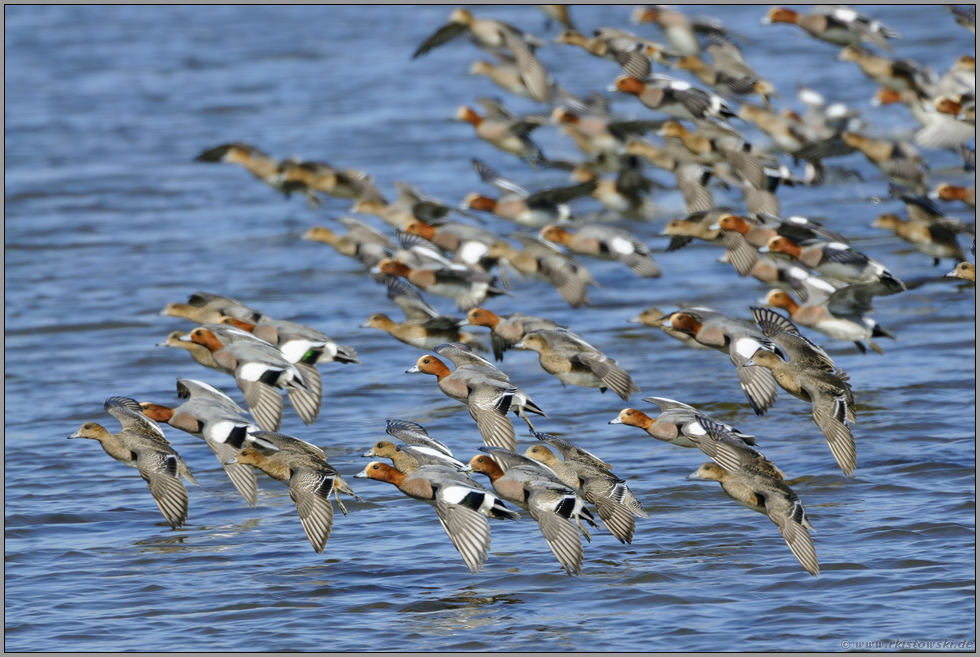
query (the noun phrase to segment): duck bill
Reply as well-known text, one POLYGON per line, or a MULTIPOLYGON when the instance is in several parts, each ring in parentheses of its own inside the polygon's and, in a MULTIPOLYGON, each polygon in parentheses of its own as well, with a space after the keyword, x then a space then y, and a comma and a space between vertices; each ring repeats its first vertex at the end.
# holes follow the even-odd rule
POLYGON ((698 472, 696 471, 686 477, 687 480, 707 481, 704 477, 700 476, 698 472))
POLYGON ((373 451, 373 448, 367 451, 361 455, 362 459, 364 457, 371 457, 376 456, 373 451))
POLYGON ((405 373, 421 373, 421 371, 417 365, 405 371, 405 373))
POLYGON ((617 417, 612 420, 609 421, 608 424, 623 424, 622 420, 617 416, 617 417))

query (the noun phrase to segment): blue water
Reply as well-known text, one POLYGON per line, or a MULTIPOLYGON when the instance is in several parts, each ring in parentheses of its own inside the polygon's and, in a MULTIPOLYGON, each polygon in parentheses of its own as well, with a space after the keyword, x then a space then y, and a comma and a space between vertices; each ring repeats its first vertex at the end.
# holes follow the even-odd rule
MULTIPOLYGON (((360 325, 373 312, 398 312, 355 262, 300 237, 306 229, 347 213, 348 202, 330 199, 314 211, 298 196, 287 201, 238 167, 193 163, 196 153, 217 144, 244 140, 278 157, 294 155, 369 171, 389 198, 396 180, 406 180, 450 204, 483 187, 468 164, 476 156, 531 189, 566 182, 561 172, 532 169, 475 138, 469 125, 450 121, 457 106, 501 91, 465 71, 480 52, 460 41, 411 62, 412 50, 444 20, 450 8, 204 7, 47 7, 5 8, 5 649, 14 651, 271 650, 835 650, 861 642, 893 639, 975 641, 975 292, 936 277, 949 270, 867 224, 882 211, 904 212, 881 175, 857 154, 834 162, 860 171, 865 181, 779 191, 784 212, 823 220, 905 280, 930 279, 913 291, 877 300, 878 321, 898 336, 881 357, 808 331, 851 376, 858 407, 856 476, 848 480, 836 467, 806 405, 784 393, 765 419, 752 415, 725 355, 688 349, 655 329, 625 323, 642 309, 697 302, 743 318, 766 290, 715 262, 719 249, 702 244, 664 255, 663 221, 684 214, 679 193, 657 192, 658 219, 625 225, 657 250, 664 277, 642 281, 615 263, 586 261, 601 286, 590 291, 592 306, 574 311, 542 283, 513 281, 512 295, 487 303, 495 312, 531 312, 566 324, 629 369, 644 395, 666 396, 690 403, 759 437, 760 448, 790 476, 812 519, 822 575, 814 580, 801 569, 770 521, 733 503, 717 487, 684 480, 705 458, 698 452, 656 443, 635 429, 606 425, 625 404, 596 390, 559 386, 530 353, 508 352, 503 367, 550 415, 538 428, 560 434, 613 463, 652 515, 638 521, 633 546, 622 546, 604 530, 593 535, 580 578, 563 574, 532 520, 494 524, 491 556, 480 575, 470 576, 428 507, 379 482, 349 479, 366 461, 358 456, 382 435, 385 418, 414 419, 467 460, 482 442, 464 407, 441 395, 432 380, 402 374, 423 353, 360 325), (203 484, 190 490, 190 522, 177 532, 163 524, 142 480, 89 442, 64 440, 85 420, 116 424, 101 409, 109 395, 173 404, 176 377, 201 378, 241 398, 231 379, 154 344, 189 323, 157 315, 162 306, 199 290, 227 294, 271 315, 311 324, 358 351, 364 366, 323 366, 324 409, 317 424, 305 428, 287 405, 283 430, 325 447, 329 459, 366 499, 338 517, 324 555, 310 550, 285 487, 262 476, 257 510, 246 507, 201 441, 168 427, 166 433, 203 484)), ((902 107, 869 108, 875 86, 853 64, 835 61, 837 50, 788 25, 759 26, 765 8, 717 7, 710 10, 740 37, 746 57, 792 107, 798 81, 862 110, 874 134, 908 135, 917 127, 902 107)), ((958 55, 974 53, 974 39, 940 7, 876 7, 868 11, 903 34, 895 51, 944 71, 958 55)), ((575 94, 609 86, 619 69, 573 48, 549 45, 539 55, 556 79, 575 94)), ((655 26, 628 27, 629 7, 575 7, 582 31, 611 24, 662 40, 655 26)), ((955 152, 925 151, 932 181, 968 182, 955 152)), ((552 39, 542 14, 531 8, 477 9, 552 39)), ((549 126, 534 134, 550 158, 577 158, 573 143, 549 126)), ((653 116, 630 97, 616 97, 614 110, 638 118, 653 116)), ((715 199, 741 207, 740 195, 718 189, 715 199)), ((530 101, 506 99, 518 111, 541 110, 530 101)), ((487 226, 506 234, 514 226, 490 217, 487 226)), ((450 299, 429 299, 442 312, 456 312, 450 299)), ((972 214, 950 204, 948 213, 972 222, 972 214)), ((598 209, 588 199, 574 206, 580 213, 598 209)))

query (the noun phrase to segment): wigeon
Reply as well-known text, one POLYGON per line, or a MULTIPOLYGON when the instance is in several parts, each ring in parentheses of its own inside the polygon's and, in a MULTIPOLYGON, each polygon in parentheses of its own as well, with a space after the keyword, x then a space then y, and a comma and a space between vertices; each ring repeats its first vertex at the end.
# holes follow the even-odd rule
MULTIPOLYGON (((640 428, 653 438, 678 446, 688 448, 698 447, 689 436, 703 435, 704 431, 697 422, 698 418, 712 419, 693 407, 673 400, 659 397, 648 397, 643 400, 658 405, 661 413, 654 419, 638 409, 624 408, 609 424, 621 424, 640 428)), ((727 424, 719 423, 737 439, 749 445, 755 445, 755 437, 741 432, 727 424)))
POLYGON ((467 314, 467 324, 477 326, 487 326, 491 331, 491 343, 496 360, 502 361, 504 352, 514 347, 528 332, 540 329, 550 329, 559 328, 558 324, 551 320, 517 313, 501 316, 485 308, 473 308, 467 314))
POLYGON ((803 14, 791 9, 780 7, 773 7, 762 20, 763 24, 787 23, 797 25, 813 37, 833 44, 845 46, 858 44, 866 41, 890 51, 891 47, 886 39, 899 38, 899 34, 876 20, 867 17, 848 7, 838 6, 817 6, 812 13, 803 14))
POLYGON ((539 235, 542 239, 565 246, 572 253, 591 256, 621 262, 630 268, 636 275, 646 278, 657 278, 663 273, 652 257, 649 247, 626 230, 606 225, 591 224, 584 226, 574 233, 556 225, 549 225, 542 228, 539 235))
POLYGON ((716 445, 723 445, 737 457, 737 461, 731 464, 705 463, 687 478, 697 480, 718 481, 729 497, 749 509, 767 515, 779 529, 785 541, 804 569, 816 578, 819 573, 819 566, 813 542, 808 530, 813 531, 813 527, 798 496, 783 480, 782 473, 764 456, 756 450, 727 440, 727 433, 724 428, 710 421, 700 420, 706 435, 698 439, 705 446, 705 451, 714 450, 716 445))
POLYGON ((373 461, 354 477, 389 482, 408 496, 428 503, 434 506, 443 528, 463 558, 465 564, 472 574, 478 573, 486 560, 490 546, 490 530, 487 518, 518 520, 518 514, 506 508, 500 499, 466 475, 441 466, 423 466, 410 473, 404 473, 383 463, 373 461))
POLYGON ((557 377, 562 383, 594 388, 599 388, 603 393, 608 387, 627 402, 631 394, 639 390, 628 373, 618 363, 601 352, 574 333, 562 328, 554 329, 538 329, 525 334, 520 341, 514 344, 514 348, 536 351, 539 355, 539 362, 545 371, 557 377))
POLYGON ((108 455, 114 459, 139 470, 141 476, 147 483, 156 504, 172 529, 178 528, 186 522, 188 511, 188 494, 181 477, 193 484, 197 483, 184 461, 170 445, 158 424, 144 415, 139 404, 133 399, 121 397, 112 397, 106 400, 104 407, 106 411, 120 422, 121 430, 114 434, 95 422, 86 422, 67 438, 80 438, 97 440, 108 455))

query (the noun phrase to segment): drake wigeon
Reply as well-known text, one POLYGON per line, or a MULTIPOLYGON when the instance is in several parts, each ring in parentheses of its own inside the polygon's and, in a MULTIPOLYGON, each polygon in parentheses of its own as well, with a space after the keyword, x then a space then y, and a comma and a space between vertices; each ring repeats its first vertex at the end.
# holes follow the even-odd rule
POLYGON ((564 300, 573 308, 578 308, 588 303, 587 286, 596 284, 589 270, 561 251, 555 246, 529 235, 517 234, 512 236, 523 244, 523 249, 518 250, 504 240, 499 240, 490 246, 486 257, 495 258, 501 265, 508 265, 525 277, 546 281, 553 285, 564 300))
POLYGON ((457 120, 469 123, 473 126, 478 137, 501 150, 511 153, 530 163, 544 163, 546 159, 541 150, 530 138, 530 133, 548 121, 544 117, 531 117, 519 118, 507 110, 499 103, 490 99, 481 98, 476 100, 485 110, 485 116, 480 115, 470 107, 460 105, 455 115, 457 120))
MULTIPOLYGON (((643 399, 658 406, 660 413, 656 418, 652 418, 638 409, 624 408, 609 424, 622 424, 640 428, 653 438, 678 446, 688 448, 698 447, 689 436, 703 435, 704 431, 696 421, 700 418, 712 420, 709 416, 686 404, 665 398, 657 397, 649 397, 643 399)), ((727 424, 719 423, 737 439, 749 445, 756 445, 755 437, 741 432, 727 424)))
POLYGON ((423 301, 421 296, 415 288, 402 280, 392 276, 385 276, 388 298, 395 302, 404 312, 407 321, 398 323, 381 313, 372 314, 361 328, 371 328, 383 330, 402 342, 421 349, 430 350, 436 346, 448 342, 462 342, 483 348, 475 335, 460 331, 462 320, 453 317, 441 315, 423 301))
POLYGON ((953 149, 975 137, 975 102, 970 95, 968 102, 964 96, 957 95, 957 99, 945 97, 938 97, 933 99, 932 106, 936 111, 935 117, 917 133, 914 138, 916 144, 925 148, 944 149, 953 149))
POLYGON ((714 227, 721 231, 729 259, 740 276, 748 276, 758 257, 758 249, 768 244, 769 240, 778 235, 790 237, 797 243, 820 238, 846 244, 846 238, 816 222, 800 216, 793 216, 783 219, 766 214, 753 218, 736 216, 730 213, 722 213, 714 227))
POLYGON ((178 528, 186 522, 188 511, 188 493, 180 477, 193 484, 197 483, 184 461, 171 446, 157 423, 145 416, 139 404, 133 399, 121 397, 110 397, 104 404, 105 410, 120 422, 121 430, 115 434, 95 422, 86 422, 67 438, 81 438, 97 440, 107 454, 114 459, 139 470, 141 476, 147 483, 156 504, 172 529, 178 528))
POLYGON ((449 22, 426 39, 413 54, 413 59, 460 36, 469 35, 478 46, 490 49, 501 49, 509 51, 520 71, 521 76, 533 99, 545 103, 548 99, 550 83, 545 68, 533 53, 532 47, 541 43, 511 25, 494 19, 476 18, 467 9, 455 8, 449 18, 449 22))
POLYGON ((486 560, 490 545, 490 530, 487 518, 519 520, 519 514, 506 508, 500 499, 466 475, 441 466, 423 466, 410 473, 405 473, 385 464, 375 461, 368 464, 363 471, 356 474, 356 478, 368 478, 393 484, 402 492, 410 497, 424 501, 434 506, 443 528, 463 558, 464 562, 472 574, 478 573, 486 560))
POLYGON ((246 415, 246 411, 223 393, 206 383, 181 378, 178 382, 178 391, 184 390, 188 398, 182 405, 173 407, 147 402, 139 402, 143 415, 159 423, 164 423, 203 439, 216 456, 228 476, 251 508, 256 505, 256 484, 254 472, 251 468, 228 463, 245 445, 256 446, 266 449, 276 449, 271 444, 258 442, 248 431, 258 429, 246 415))
POLYGON ((475 308, 468 311, 466 324, 471 325, 488 327, 491 331, 491 343, 496 361, 502 361, 504 352, 512 348, 529 332, 540 329, 550 329, 559 328, 558 324, 554 321, 524 314, 518 312, 500 316, 485 308, 475 308))
POLYGON ((473 165, 483 181, 496 187, 503 193, 497 200, 477 193, 471 193, 463 200, 463 206, 473 210, 489 212, 501 218, 529 227, 539 228, 550 223, 571 220, 571 211, 564 203, 591 194, 596 189, 596 181, 590 180, 574 185, 544 190, 531 194, 518 186, 504 179, 495 171, 480 160, 474 159, 473 165))
POLYGON ((813 296, 802 306, 787 292, 780 290, 771 290, 766 297, 767 303, 773 307, 785 309, 794 323, 812 328, 833 338, 853 342, 863 354, 867 352, 863 340, 875 351, 881 355, 885 352, 870 338, 877 337, 886 337, 896 339, 894 334, 880 326, 876 321, 866 315, 874 310, 871 305, 871 298, 878 290, 878 285, 873 283, 846 286, 827 295, 813 296))
POLYGON ((523 349, 535 351, 539 354, 539 362, 544 370, 558 378, 562 383, 594 388, 598 388, 603 393, 608 387, 623 399, 628 401, 631 394, 639 390, 628 373, 616 362, 585 341, 579 336, 563 328, 539 329, 525 334, 521 340, 512 346, 516 349, 523 349))
POLYGON ((188 303, 168 303, 159 315, 186 318, 198 324, 219 323, 224 316, 228 316, 245 321, 256 322, 265 316, 260 312, 246 306, 236 300, 223 296, 202 292, 194 292, 188 299, 188 303))
POLYGON ((302 238, 307 240, 325 243, 331 246, 342 255, 356 259, 367 268, 374 267, 382 258, 391 257, 396 247, 389 237, 380 233, 362 221, 349 217, 342 217, 336 220, 346 227, 348 232, 344 235, 340 235, 328 228, 320 226, 313 227, 306 231, 302 238))
POLYGON ((534 432, 535 437, 561 454, 561 460, 546 445, 534 445, 526 449, 524 456, 542 462, 554 471, 560 480, 594 505, 603 523, 616 538, 625 544, 631 544, 635 528, 634 516, 648 518, 649 516, 624 480, 610 473, 612 466, 599 459, 592 454, 568 442, 548 434, 534 432))
POLYGON ((688 83, 663 76, 656 76, 643 80, 623 74, 617 78, 611 90, 636 96, 641 103, 646 107, 680 119, 695 120, 713 118, 724 120, 738 116, 720 96, 694 87, 688 83))
POLYGON ((798 261, 805 266, 829 277, 848 283, 880 283, 897 293, 906 289, 904 284, 887 270, 884 266, 846 244, 834 241, 810 240, 799 243, 788 237, 779 235, 771 238, 761 251, 784 256, 798 261))
POLYGON ((416 235, 428 240, 445 251, 454 254, 456 260, 471 265, 480 264, 487 255, 487 249, 500 238, 495 232, 467 224, 447 221, 434 225, 416 220, 405 226, 405 232, 416 235))
POLYGON ((551 470, 540 463, 507 450, 495 449, 489 454, 475 456, 468 462, 473 470, 488 475, 497 494, 503 499, 528 510, 534 520, 538 522, 541 531, 556 558, 570 576, 580 574, 584 558, 579 529, 586 532, 581 525, 582 519, 598 528, 584 501, 574 490, 563 484, 551 470))
POLYGON ((230 372, 218 364, 215 360, 209 348, 183 339, 189 334, 181 331, 172 331, 163 342, 157 343, 156 346, 161 347, 178 348, 186 350, 198 364, 213 369, 228 373, 230 372))
POLYGON ((539 235, 542 239, 565 246, 572 253, 617 261, 626 265, 637 275, 646 278, 657 278, 663 273, 652 257, 649 247, 627 231, 613 226, 592 224, 584 226, 574 233, 556 225, 549 225, 542 228, 539 235))
POLYGON ((899 184, 907 187, 921 195, 926 194, 924 162, 920 154, 909 143, 875 139, 853 132, 844 132, 840 135, 844 143, 862 152, 868 160, 890 179, 899 184))
POLYGON ((476 353, 468 345, 458 342, 438 345, 433 350, 436 354, 452 362, 457 371, 461 369, 504 382, 510 382, 509 376, 486 359, 476 353))
POLYGON ((519 388, 510 383, 462 368, 453 373, 438 357, 427 355, 422 357, 405 373, 422 373, 436 376, 440 390, 447 396, 466 405, 472 417, 476 422, 485 443, 489 446, 497 446, 509 449, 517 445, 514 427, 507 415, 509 410, 520 416, 533 429, 532 424, 525 413, 532 412, 546 417, 545 413, 519 388))
POLYGON ((705 447, 706 451, 714 450, 716 445, 724 445, 727 450, 737 457, 737 461, 731 464, 705 463, 687 478, 697 480, 718 481, 728 496, 745 507, 768 516, 779 529, 785 541, 802 566, 815 578, 819 573, 819 566, 814 546, 808 530, 813 531, 813 527, 797 494, 785 484, 783 475, 767 458, 756 450, 729 440, 724 428, 710 421, 700 420, 706 435, 698 439, 705 447))
POLYGON ((749 361, 759 351, 773 352, 776 348, 775 343, 749 322, 729 317, 711 309, 695 307, 671 313, 661 317, 657 326, 670 336, 694 348, 714 349, 728 354, 738 376, 741 387, 756 414, 762 416, 775 402, 778 389, 771 373, 764 368, 752 366, 749 361))
POLYGON ((888 230, 910 244, 917 250, 933 258, 933 265, 938 267, 941 259, 952 259, 957 262, 965 260, 965 255, 958 242, 956 229, 942 221, 924 221, 911 218, 903 219, 892 213, 880 214, 871 224, 871 227, 888 230))
POLYGON ((288 361, 275 347, 261 341, 238 341, 224 346, 212 330, 200 327, 180 339, 203 345, 211 351, 216 363, 232 374, 243 393, 249 409, 259 426, 269 431, 278 430, 282 417, 282 399, 277 388, 284 388, 304 424, 312 424, 318 416, 321 400, 313 391, 314 387, 319 391, 319 374, 313 366, 306 369, 316 373, 316 381, 308 381, 304 372, 288 361))
POLYGON ((968 187, 952 185, 947 183, 940 183, 931 196, 946 201, 961 201, 971 208, 975 209, 975 186, 968 187))
POLYGON ((288 435, 276 434, 277 440, 282 446, 270 456, 266 456, 258 448, 248 447, 239 451, 234 462, 240 465, 250 465, 259 469, 272 478, 287 485, 300 517, 301 523, 309 541, 317 553, 323 553, 332 529, 334 510, 329 495, 333 492, 343 513, 348 513, 339 499, 339 492, 343 492, 359 501, 364 501, 357 496, 336 470, 320 455, 306 449, 291 449, 288 435))
POLYGON ((236 164, 244 167, 257 178, 278 191, 283 191, 280 172, 280 162, 253 146, 239 142, 216 146, 206 150, 196 157, 194 161, 209 163, 223 163, 236 164))
POLYGON ((486 298, 506 294, 505 291, 496 287, 496 276, 464 267, 454 268, 426 269, 414 269, 402 263, 389 259, 384 259, 378 265, 378 269, 383 273, 404 278, 421 290, 454 299, 460 310, 466 311, 481 304, 486 298))
POLYGON ((951 277, 958 278, 971 283, 975 285, 976 281, 975 274, 975 264, 965 261, 960 263, 951 271, 944 275, 947 277, 951 277))
POLYGON ((408 475, 424 466, 439 466, 451 468, 459 471, 468 470, 466 465, 438 449, 420 445, 399 445, 387 440, 380 440, 364 453, 361 457, 376 457, 390 459, 395 469, 408 475))
POLYGON ((293 321, 265 319, 258 323, 243 322, 234 318, 226 318, 222 321, 252 333, 256 337, 278 348, 289 362, 307 364, 336 362, 346 364, 360 364, 355 350, 351 347, 338 345, 326 335, 316 329, 293 321))
POLYGON ((752 308, 753 315, 767 337, 771 338, 791 360, 787 361, 774 352, 760 350, 749 360, 751 364, 769 369, 780 386, 795 397, 812 404, 813 420, 822 431, 838 465, 846 475, 851 476, 856 466, 856 451, 853 436, 847 424, 855 422, 854 399, 846 373, 836 367, 826 352, 802 336, 793 323, 768 308, 752 308))
POLYGON ((891 47, 887 39, 901 37, 898 33, 877 21, 862 15, 849 7, 837 6, 817 6, 812 13, 805 14, 783 7, 773 7, 762 20, 762 24, 788 23, 797 25, 816 39, 843 46, 854 45, 866 41, 890 51, 891 47))

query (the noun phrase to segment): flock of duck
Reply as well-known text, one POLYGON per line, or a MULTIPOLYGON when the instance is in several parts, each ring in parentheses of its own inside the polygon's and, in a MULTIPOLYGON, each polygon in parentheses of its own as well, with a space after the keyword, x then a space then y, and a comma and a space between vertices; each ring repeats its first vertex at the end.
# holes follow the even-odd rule
MULTIPOLYGON (((650 192, 661 185, 643 174, 646 164, 673 173, 688 213, 666 224, 670 253, 698 239, 719 245, 738 276, 752 276, 772 288, 765 299, 772 308, 751 308, 753 323, 698 306, 664 312, 651 307, 629 321, 661 329, 687 346, 727 353, 749 404, 761 416, 774 405, 779 388, 808 404, 839 468, 850 477, 857 466, 855 396, 847 374, 796 325, 882 352, 873 338, 895 336, 869 317, 873 297, 899 294, 908 288, 887 267, 852 248, 842 234, 802 217, 780 217, 780 186, 814 185, 856 173, 824 162, 858 150, 891 180, 891 193, 906 203, 907 218, 886 213, 874 222, 938 262, 946 258, 958 263, 949 274, 975 285, 975 267, 966 260, 956 235, 975 232, 972 225, 947 217, 934 200, 975 207, 975 190, 940 183, 930 195, 924 159, 910 144, 869 137, 857 112, 800 87, 805 114, 773 108, 777 89, 755 72, 723 25, 662 6, 636 8, 633 23, 658 25, 667 45, 615 28, 598 28, 590 38, 577 31, 565 5, 541 7, 565 28, 556 40, 621 66, 618 78, 610 65, 610 91, 636 96, 641 120, 617 118, 598 92, 579 100, 556 84, 534 52, 545 43, 511 25, 459 9, 417 49, 415 58, 464 35, 497 60, 474 62, 471 73, 487 76, 499 88, 553 107, 548 115, 515 116, 499 100, 477 99, 484 113, 461 106, 456 117, 472 124, 478 137, 536 167, 570 171, 571 185, 528 192, 476 159, 477 176, 501 195, 469 194, 459 207, 446 205, 403 182, 390 203, 366 173, 311 161, 278 160, 245 143, 228 144, 205 150, 197 160, 238 164, 286 196, 301 192, 316 206, 322 194, 355 201, 352 212, 373 215, 397 231, 394 238, 353 217, 337 219, 347 233, 316 226, 304 235, 362 263, 406 317, 401 323, 379 312, 364 323, 428 354, 404 361, 409 373, 433 375, 442 394, 466 406, 486 446, 465 463, 415 421, 388 419, 387 438, 374 443, 363 456, 377 458, 353 476, 388 482, 410 497, 430 503, 470 572, 477 573, 489 556, 491 520, 518 520, 510 504, 528 510, 561 566, 571 575, 582 572, 583 542, 600 523, 623 544, 631 543, 637 518, 649 517, 625 481, 604 460, 564 439, 538 431, 529 415, 548 415, 480 350, 486 349, 475 329, 487 328, 496 362, 512 349, 536 351, 542 368, 565 385, 611 390, 626 403, 639 388, 625 369, 582 337, 551 320, 517 313, 500 314, 482 305, 508 293, 507 272, 549 283, 572 308, 586 306, 593 279, 584 263, 590 258, 612 259, 644 279, 663 275, 649 248, 617 220, 651 220, 650 192), (550 160, 530 138, 542 126, 556 126, 583 151, 580 162, 550 160), (483 225, 450 220, 453 213, 469 219, 485 212, 536 231, 512 234, 519 247, 483 225), (743 191, 745 212, 715 206, 710 178, 743 191), (747 142, 730 123, 737 118, 769 135, 777 153, 747 142), (423 299, 422 293, 453 298, 466 318, 442 315, 423 299), (590 195, 606 209, 592 217, 575 217, 568 203, 590 195), (525 422, 537 442, 520 453, 511 412, 525 422), (653 65, 690 73, 692 82, 652 73, 653 65), (796 178, 780 155, 805 167, 796 178), (483 486, 470 473, 486 474, 491 486, 483 486), (657 143, 642 138, 651 131, 662 137, 657 143)), ((287 485, 306 534, 317 553, 324 551, 333 525, 332 497, 346 515, 339 493, 362 500, 314 444, 279 432, 283 417, 282 390, 305 425, 316 422, 322 402, 320 365, 360 364, 357 354, 314 328, 269 316, 223 295, 195 292, 186 303, 169 303, 160 314, 192 321, 199 327, 170 333, 159 345, 186 350, 197 363, 234 377, 248 409, 211 384, 179 378, 179 407, 111 397, 103 408, 122 425, 117 434, 88 421, 69 437, 96 439, 111 457, 139 470, 167 523, 178 529, 188 518, 188 492, 181 480, 198 483, 160 428, 163 422, 204 440, 248 505, 257 504, 256 469, 287 485)), ((911 60, 895 60, 871 50, 890 52, 897 32, 849 8, 818 6, 809 14, 774 7, 761 22, 792 24, 829 45, 881 87, 875 103, 904 103, 921 126, 913 138, 921 147, 961 149, 967 171, 973 170, 975 58, 963 55, 941 76, 911 60)), ((805 570, 817 577, 819 565, 805 508, 781 470, 756 447, 756 438, 674 399, 649 397, 659 416, 626 407, 608 422, 639 428, 655 440, 703 452, 709 458, 689 478, 716 481, 737 502, 769 517, 805 570)), ((956 22, 974 32, 974 10, 949 7, 956 22)))

